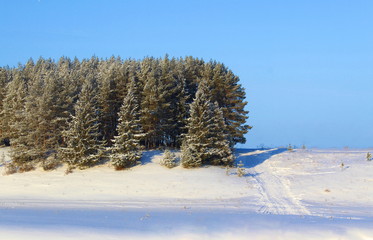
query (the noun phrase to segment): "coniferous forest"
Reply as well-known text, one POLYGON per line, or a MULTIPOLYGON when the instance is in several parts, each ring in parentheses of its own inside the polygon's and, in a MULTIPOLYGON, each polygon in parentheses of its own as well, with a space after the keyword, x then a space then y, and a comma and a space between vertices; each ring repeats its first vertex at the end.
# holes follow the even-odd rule
POLYGON ((244 110, 245 104, 245 92, 239 82, 239 78, 223 64, 215 61, 206 62, 200 59, 191 57, 179 58, 169 58, 166 54, 164 58, 147 57, 141 60, 123 59, 116 57, 105 59, 94 57, 82 60, 63 57, 57 61, 41 58, 35 62, 31 59, 24 65, 20 64, 17 68, 0 67, 0 139, 2 143, 11 146, 11 162, 7 163, 8 173, 28 171, 40 165, 46 170, 53 169, 63 163, 67 163, 71 169, 76 167, 86 168, 109 160, 116 169, 123 169, 136 165, 141 157, 141 152, 148 149, 167 148, 182 148, 181 164, 187 168, 205 165, 232 165, 234 158, 232 152, 235 143, 245 143, 245 135, 251 127, 246 122, 248 112, 244 110))

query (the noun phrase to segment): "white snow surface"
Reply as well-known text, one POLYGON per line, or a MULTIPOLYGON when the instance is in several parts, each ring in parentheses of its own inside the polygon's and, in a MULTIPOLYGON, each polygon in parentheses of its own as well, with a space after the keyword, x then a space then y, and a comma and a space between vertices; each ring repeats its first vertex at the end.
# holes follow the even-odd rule
MULTIPOLYGON (((229 169, 228 174, 225 168, 211 166, 195 169, 185 169, 179 166, 171 169, 159 165, 162 155, 161 151, 144 152, 141 165, 122 171, 116 171, 108 164, 98 166, 84 170, 74 170, 72 174, 65 175, 66 166, 62 166, 56 170, 46 172, 39 168, 34 171, 9 175, 0 175, 0 239, 163 239, 360 239, 373 239, 373 161, 369 162, 365 158, 367 152, 373 152, 373 149, 352 150, 348 149, 322 149, 296 150, 289 152, 285 148, 256 150, 252 149, 240 149, 236 150, 237 162, 242 161, 247 174, 243 177, 238 177, 235 168, 229 169)), ((0 159, 4 152, 7 162, 9 148, 0 148, 0 159)), ((4 172, 4 166, 0 166, 0 172, 4 172)))

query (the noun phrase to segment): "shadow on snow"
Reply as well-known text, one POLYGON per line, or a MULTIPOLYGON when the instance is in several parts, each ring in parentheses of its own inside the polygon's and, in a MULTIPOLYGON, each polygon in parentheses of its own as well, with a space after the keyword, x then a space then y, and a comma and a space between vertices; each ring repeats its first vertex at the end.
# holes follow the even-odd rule
POLYGON ((235 152, 236 157, 236 161, 238 164, 241 160, 243 164, 243 167, 248 168, 252 168, 263 163, 265 161, 273 156, 284 152, 288 150, 285 148, 275 148, 273 149, 237 149, 235 152))
POLYGON ((141 165, 145 165, 152 162, 153 157, 157 155, 159 155, 163 152, 159 150, 147 150, 142 153, 141 164, 141 165))

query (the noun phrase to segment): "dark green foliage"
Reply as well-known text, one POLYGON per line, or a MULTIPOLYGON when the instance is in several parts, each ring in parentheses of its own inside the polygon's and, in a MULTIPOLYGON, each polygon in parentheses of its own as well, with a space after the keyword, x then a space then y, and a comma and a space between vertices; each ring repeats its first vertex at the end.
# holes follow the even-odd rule
POLYGON ((222 165, 231 164, 232 160, 228 148, 232 148, 237 142, 245 142, 244 134, 251 128, 245 124, 247 114, 244 90, 239 83, 239 79, 223 64, 211 61, 207 63, 200 59, 189 57, 177 59, 166 56, 162 58, 147 57, 142 60, 123 60, 118 57, 112 57, 105 60, 95 57, 81 60, 62 57, 56 62, 50 59, 39 58, 35 63, 31 58, 25 65, 20 65, 16 68, 0 68, 0 140, 11 144, 12 163, 16 171, 25 171, 41 165, 44 169, 53 169, 62 162, 68 162, 71 166, 88 167, 99 162, 106 147, 110 147, 112 156, 128 152, 128 164, 118 164, 119 168, 131 166, 137 162, 141 156, 139 149, 149 149, 169 147, 178 148, 185 142, 190 142, 183 149, 186 154, 183 162, 194 161, 189 166, 197 166, 205 164, 222 165), (201 121, 207 121, 209 130, 200 138, 193 140, 184 137, 191 129, 191 115, 199 115, 191 110, 192 103, 196 97, 197 89, 204 84, 208 90, 208 103, 200 101, 199 106, 206 108, 208 114, 201 121), (119 119, 124 119, 121 106, 132 103, 123 101, 128 95, 132 82, 136 82, 136 88, 132 94, 136 96, 136 116, 130 116, 134 122, 126 125, 119 119), (137 150, 124 149, 123 144, 131 138, 137 150), (212 142, 210 146, 202 147, 207 151, 201 155, 200 142, 212 142), (141 133, 128 133, 136 126, 141 127, 141 133))

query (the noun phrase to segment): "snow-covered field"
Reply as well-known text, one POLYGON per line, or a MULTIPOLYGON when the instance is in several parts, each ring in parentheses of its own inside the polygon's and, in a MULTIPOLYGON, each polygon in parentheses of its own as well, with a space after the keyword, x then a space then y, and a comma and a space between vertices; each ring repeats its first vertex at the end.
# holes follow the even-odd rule
MULTIPOLYGON (((115 171, 107 165, 99 166, 85 170, 75 170, 73 174, 65 175, 65 166, 49 173, 39 169, 27 173, 8 175, 0 175, 0 239, 175 239, 373 239, 373 162, 368 162, 365 157, 367 152, 373 152, 373 149, 356 150, 318 149, 288 151, 282 149, 254 150, 240 149, 236 151, 237 161, 242 160, 247 174, 243 177, 237 177, 235 169, 227 170, 219 167, 209 167, 197 169, 184 169, 180 167, 168 169, 159 165, 162 155, 159 151, 147 151, 143 157, 143 164, 126 171, 115 171)), ((8 148, 0 148, 0 157, 8 152, 8 148)), ((1 165, 0 172, 4 172, 1 165)))

